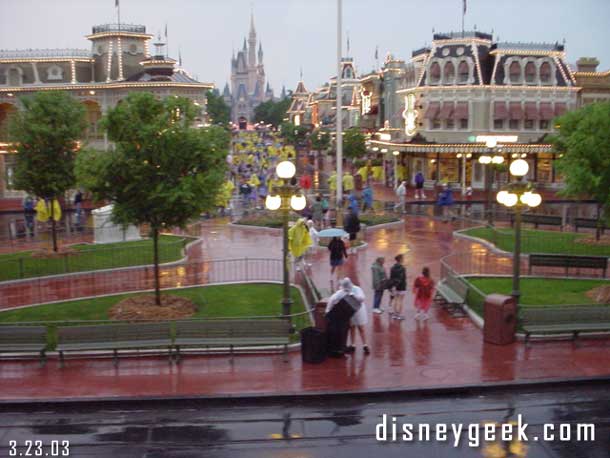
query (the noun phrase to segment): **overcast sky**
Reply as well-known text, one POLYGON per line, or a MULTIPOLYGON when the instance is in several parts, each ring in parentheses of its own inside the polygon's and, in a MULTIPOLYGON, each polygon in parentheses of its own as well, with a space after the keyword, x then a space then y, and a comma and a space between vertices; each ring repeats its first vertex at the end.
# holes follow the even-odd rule
MULTIPOLYGON (((302 66, 306 88, 311 89, 324 83, 335 71, 336 47, 336 0, 121 0, 121 22, 146 25, 148 33, 163 32, 167 21, 170 55, 176 59, 180 47, 184 67, 201 81, 212 82, 222 89, 230 74, 230 56, 233 48, 240 48, 248 32, 250 12, 253 6, 258 37, 263 43, 266 74, 277 95, 283 84, 294 89, 302 66)), ((565 37, 568 61, 573 64, 580 56, 596 56, 601 62, 599 69, 606 70, 610 67, 610 0, 468 0, 465 28, 494 33, 502 41, 541 42, 561 42, 565 37)), ((366 73, 374 67, 375 46, 379 46, 380 61, 389 50, 397 57, 409 59, 411 51, 431 42, 433 27, 437 32, 461 29, 462 0, 344 0, 344 30, 349 33, 352 56, 359 72, 366 73)), ((116 22, 115 0, 0 0, 0 49, 49 48, 90 48, 84 36, 91 32, 91 25, 116 22)))

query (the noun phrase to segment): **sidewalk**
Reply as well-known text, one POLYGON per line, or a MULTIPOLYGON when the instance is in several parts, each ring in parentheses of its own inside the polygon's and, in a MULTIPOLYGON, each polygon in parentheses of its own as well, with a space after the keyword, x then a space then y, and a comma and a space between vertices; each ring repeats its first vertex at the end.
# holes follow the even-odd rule
MULTIPOLYGON (((118 368, 113 367, 112 359, 72 359, 60 370, 56 359, 51 357, 46 367, 39 369, 37 361, 1 361, 0 366, 1 400, 34 399, 62 399, 163 396, 207 396, 249 394, 287 394, 309 392, 373 390, 439 387, 496 382, 526 381, 610 375, 610 339, 580 339, 577 346, 571 342, 534 342, 528 350, 521 342, 501 347, 483 343, 481 331, 468 319, 452 317, 435 305, 430 320, 420 324, 413 319, 412 297, 408 296, 405 322, 389 321, 388 315, 369 315, 367 334, 372 353, 365 357, 360 344, 355 354, 342 360, 329 360, 319 365, 302 364, 299 352, 291 353, 287 364, 279 354, 239 355, 232 364, 227 356, 187 355, 180 366, 169 365, 166 357, 123 357, 118 368)), ((425 218, 409 217, 404 224, 369 232, 367 248, 350 257, 345 267, 345 273, 364 289, 370 307, 370 265, 377 256, 385 256, 388 268, 395 253, 406 253, 409 286, 423 265, 430 266, 433 277, 438 278, 440 271, 439 259, 448 253, 470 251, 484 258, 489 254, 487 248, 472 241, 453 238, 451 225, 425 218)), ((279 252, 281 245, 280 233, 256 231, 211 223, 202 225, 203 243, 195 248, 207 259, 251 256, 279 252)), ((313 258, 315 282, 324 288, 328 282, 329 268, 325 250, 318 250, 313 258)))

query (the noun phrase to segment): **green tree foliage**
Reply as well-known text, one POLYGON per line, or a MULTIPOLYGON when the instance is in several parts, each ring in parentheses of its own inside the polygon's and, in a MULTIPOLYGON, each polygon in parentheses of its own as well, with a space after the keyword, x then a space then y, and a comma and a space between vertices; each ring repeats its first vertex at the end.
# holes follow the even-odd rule
POLYGON ((209 117, 210 123, 215 124, 222 124, 224 125, 230 123, 230 108, 225 102, 223 98, 220 94, 215 91, 208 91, 206 95, 207 99, 207 112, 209 117))
MULTIPOLYGON (((74 163, 78 140, 82 135, 86 126, 85 109, 82 104, 67 93, 52 91, 48 92, 38 92, 34 97, 25 97, 21 99, 24 109, 16 113, 10 127, 10 140, 16 143, 17 161, 15 172, 15 187, 38 197, 52 200, 61 196, 75 184, 74 163)), ((51 207, 53 250, 58 251, 53 204, 51 207)))
POLYGON ((588 105, 576 111, 569 112, 556 120, 559 127, 557 133, 549 138, 556 152, 560 153, 560 157, 557 163, 557 169, 564 177, 566 186, 562 194, 575 197, 590 196, 598 202, 598 217, 604 211, 607 220, 610 215, 610 101, 588 105))
POLYGON ((357 159, 363 157, 367 153, 365 141, 366 141, 365 136, 360 132, 359 128, 351 128, 346 130, 343 139, 343 152, 345 157, 351 159, 357 159))
POLYGON ((290 106, 291 102, 292 101, 288 98, 276 102, 271 100, 260 104, 254 109, 254 119, 255 123, 262 122, 265 124, 270 124, 276 127, 280 126, 286 116, 286 112, 290 106))
POLYGON ((280 126, 280 132, 282 137, 288 142, 295 145, 303 144, 307 138, 309 131, 307 127, 301 125, 297 126, 292 123, 285 121, 280 126))
POLYGON ((115 150, 108 152, 90 152, 79 156, 77 160, 77 176, 85 188, 91 191, 96 200, 109 200, 114 204, 113 217, 115 222, 123 224, 148 224, 153 238, 154 252, 156 303, 160 305, 158 246, 159 231, 184 226, 191 220, 213 207, 216 195, 223 181, 230 138, 226 130, 217 126, 201 129, 191 127, 198 110, 189 99, 174 97, 159 100, 149 93, 132 93, 105 116, 103 124, 115 146, 115 150))
POLYGON ((331 137, 329 132, 320 130, 321 129, 316 129, 311 136, 311 146, 313 150, 317 151, 322 152, 326 150, 330 147, 331 141, 331 137))

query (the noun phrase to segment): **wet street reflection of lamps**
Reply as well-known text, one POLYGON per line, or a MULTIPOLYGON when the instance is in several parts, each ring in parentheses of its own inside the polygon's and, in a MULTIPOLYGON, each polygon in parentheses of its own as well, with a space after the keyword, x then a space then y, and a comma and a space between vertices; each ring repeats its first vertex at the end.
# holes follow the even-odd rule
POLYGON ((486 167, 485 174, 485 184, 487 199, 487 221, 490 226, 493 225, 492 202, 492 174, 495 170, 494 167, 504 163, 504 156, 497 154, 493 154, 497 144, 497 140, 490 136, 486 141, 486 146, 489 150, 489 154, 483 154, 478 158, 479 163, 486 166, 491 165, 492 167, 486 167))
POLYGON ((284 181, 284 185, 272 187, 275 194, 269 194, 266 198, 265 204, 266 208, 272 211, 278 210, 282 213, 283 241, 283 287, 282 314, 286 316, 290 315, 292 301, 290 296, 290 292, 288 252, 288 220, 291 209, 298 211, 303 210, 306 205, 306 199, 297 186, 295 177, 296 169, 295 165, 289 161, 283 161, 278 164, 276 168, 276 173, 278 177, 284 181))
POLYGON ((515 240, 513 258, 513 290, 511 294, 514 298, 517 304, 519 303, 520 289, 519 291, 520 273, 521 231, 521 217, 523 209, 533 208, 539 206, 542 201, 542 197, 533 188, 531 184, 523 180, 529 170, 529 165, 524 159, 517 159, 511 163, 509 168, 510 174, 517 179, 509 184, 502 190, 496 196, 498 202, 508 208, 514 208, 515 217, 514 222, 515 240))
POLYGON ((395 150, 392 152, 393 156, 393 160, 394 180, 394 188, 395 190, 398 186, 398 175, 397 170, 398 172, 397 165, 397 159, 400 153, 399 151, 395 150))

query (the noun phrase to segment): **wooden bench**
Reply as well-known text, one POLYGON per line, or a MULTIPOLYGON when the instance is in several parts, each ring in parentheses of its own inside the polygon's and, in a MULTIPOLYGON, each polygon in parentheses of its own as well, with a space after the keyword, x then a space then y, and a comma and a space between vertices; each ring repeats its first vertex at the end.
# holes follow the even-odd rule
MULTIPOLYGON (((563 223, 561 216, 544 215, 524 213, 521 220, 523 224, 524 223, 534 224, 536 229, 540 225, 555 226, 562 227, 563 223)), ((511 227, 514 226, 515 217, 514 213, 511 213, 510 222, 511 220, 511 227)))
POLYGON ((284 319, 261 319, 259 320, 218 320, 196 321, 177 321, 174 345, 176 351, 175 358, 179 364, 181 358, 180 349, 186 347, 229 347, 232 360, 235 346, 284 345, 284 359, 287 360, 287 347, 289 343, 289 336, 292 331, 289 321, 284 319))
POLYGON ((0 328, 0 353, 8 353, 35 352, 39 354, 40 360, 40 365, 43 366, 46 362, 47 330, 45 326, 16 326, 2 325, 0 328))
POLYGON ((442 302, 442 303, 446 310, 454 316, 464 316, 465 314, 462 306, 465 304, 468 291, 468 284, 461 279, 453 275, 449 275, 436 285, 435 302, 442 302))
POLYGON ((610 308, 604 306, 576 305, 574 306, 538 307, 521 308, 520 313, 520 321, 523 329, 526 335, 525 341, 527 346, 532 334, 572 334, 574 341, 580 333, 589 332, 597 332, 610 331, 610 308))
MULTIPOLYGON (((582 218, 575 218, 573 222, 574 228, 577 233, 579 228, 588 228, 597 229, 598 225, 598 221, 596 219, 582 218)), ((602 222, 600 226, 601 230, 602 235, 608 227, 605 223, 602 222)))
POLYGON ((528 275, 529 273, 531 276, 532 267, 536 266, 551 267, 563 267, 567 276, 569 268, 580 268, 601 269, 603 272, 603 277, 606 277, 608 266, 608 258, 603 256, 581 256, 557 254, 545 254, 533 253, 529 255, 528 275))
POLYGON ((64 352, 71 351, 106 350, 112 350, 114 355, 114 363, 118 366, 118 350, 150 349, 167 347, 171 361, 171 353, 172 341, 169 322, 164 323, 135 323, 60 327, 57 329, 58 339, 57 351, 59 351, 60 361, 60 367, 64 367, 64 352))

